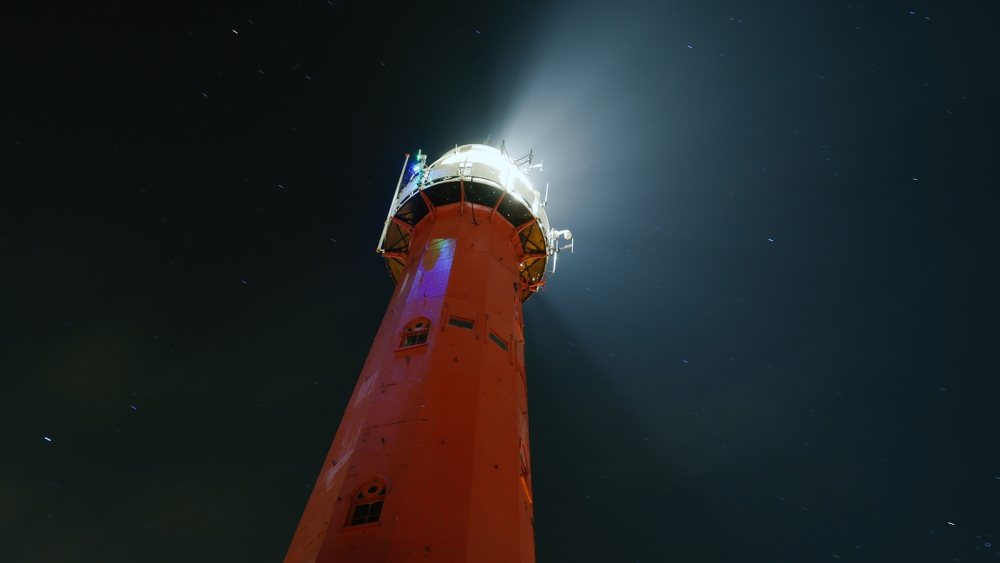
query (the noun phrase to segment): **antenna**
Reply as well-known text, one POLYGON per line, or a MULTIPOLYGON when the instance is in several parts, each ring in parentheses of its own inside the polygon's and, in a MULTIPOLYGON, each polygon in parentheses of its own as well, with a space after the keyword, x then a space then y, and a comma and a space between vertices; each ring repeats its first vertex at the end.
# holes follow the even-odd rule
POLYGON ((547 203, 548 194, 549 190, 549 183, 546 183, 546 187, 544 199, 542 205, 543 208, 547 203))
POLYGON ((484 139, 482 144, 487 145, 489 144, 489 141, 491 137, 491 131, 484 139))
MULTIPOLYGON (((404 162, 390 206, 389 212, 378 244, 376 249, 379 253, 383 251, 383 246, 388 229, 390 223, 393 215, 393 207, 396 203, 402 183, 404 175, 407 169, 408 162, 411 155, 406 152, 404 162)), ((418 149, 417 160, 420 163, 421 153, 418 149)))
MULTIPOLYGON (((519 170, 530 178, 532 166, 533 155, 533 151, 529 149, 529 154, 513 161, 513 163, 519 170)), ((505 152, 505 151, 502 147, 502 151, 505 152)))

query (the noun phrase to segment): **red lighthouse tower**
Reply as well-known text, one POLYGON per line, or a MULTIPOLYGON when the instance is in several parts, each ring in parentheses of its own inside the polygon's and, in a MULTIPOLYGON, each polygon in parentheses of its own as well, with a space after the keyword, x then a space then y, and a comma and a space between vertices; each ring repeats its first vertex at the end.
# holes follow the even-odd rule
POLYGON ((482 145, 466 145, 450 151, 429 167, 418 153, 409 181, 403 185, 404 167, 378 247, 397 286, 290 547, 284 563, 396 562, 413 561, 504 563, 534 562, 532 491, 521 304, 543 286, 547 262, 558 253, 557 237, 571 238, 570 232, 550 230, 541 195, 530 185, 531 155, 515 161, 504 150, 482 145))

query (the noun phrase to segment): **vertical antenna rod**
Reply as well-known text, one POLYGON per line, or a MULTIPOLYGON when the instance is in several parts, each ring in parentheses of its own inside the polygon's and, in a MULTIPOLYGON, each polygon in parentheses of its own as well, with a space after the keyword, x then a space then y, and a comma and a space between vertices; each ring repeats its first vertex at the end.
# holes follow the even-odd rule
MULTIPOLYGON (((376 250, 381 251, 386 237, 388 226, 394 213, 393 205, 391 204, 378 245, 376 250)), ((405 152, 405 160, 397 184, 392 201, 394 203, 396 202, 404 175, 407 167, 410 154, 405 152)), ((419 159, 419 151, 418 152, 418 161, 419 159)))

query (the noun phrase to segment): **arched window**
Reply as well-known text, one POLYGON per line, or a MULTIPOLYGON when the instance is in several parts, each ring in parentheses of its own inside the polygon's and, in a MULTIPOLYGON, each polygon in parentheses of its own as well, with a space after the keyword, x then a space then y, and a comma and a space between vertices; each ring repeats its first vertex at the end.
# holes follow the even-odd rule
POLYGON ((414 346, 426 343, 427 338, 431 325, 428 319, 421 317, 410 322, 403 331, 400 344, 400 348, 414 346))
POLYGON ((361 486, 353 496, 348 526, 354 526, 378 522, 388 488, 387 482, 377 475, 361 486))

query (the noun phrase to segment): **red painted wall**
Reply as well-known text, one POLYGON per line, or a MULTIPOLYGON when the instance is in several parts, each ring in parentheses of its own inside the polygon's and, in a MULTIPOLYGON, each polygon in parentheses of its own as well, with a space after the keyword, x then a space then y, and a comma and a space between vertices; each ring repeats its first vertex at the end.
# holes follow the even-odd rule
POLYGON ((441 561, 446 562, 534 562, 534 548, 526 394, 523 364, 523 338, 518 293, 520 246, 513 226, 497 214, 490 222, 490 208, 457 203, 435 209, 414 230, 407 267, 401 277, 291 545, 284 563, 441 561), (378 475, 389 483, 379 522, 348 527, 351 502, 360 487, 378 475), (421 316, 432 323, 425 344, 400 349, 404 329, 421 316), (475 322, 472 330, 447 324, 450 316, 475 322), (506 351, 489 337, 491 332, 506 344, 506 351))

